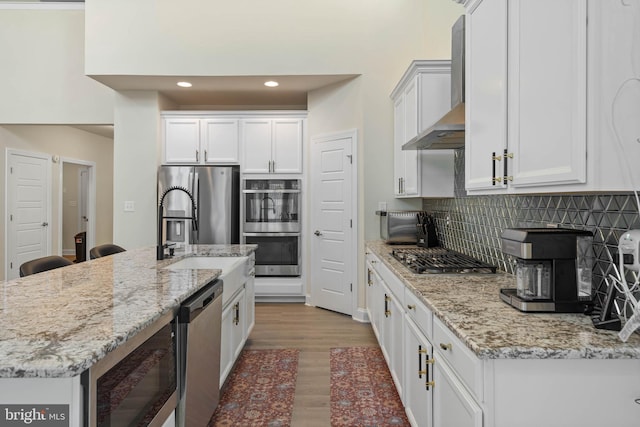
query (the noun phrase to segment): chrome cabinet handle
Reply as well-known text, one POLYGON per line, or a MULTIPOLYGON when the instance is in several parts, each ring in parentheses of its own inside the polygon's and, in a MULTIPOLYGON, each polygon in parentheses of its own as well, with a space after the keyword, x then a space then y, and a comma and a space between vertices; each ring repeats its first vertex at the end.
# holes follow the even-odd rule
POLYGON ((208 160, 207 150, 204 150, 204 161, 207 162, 208 160))

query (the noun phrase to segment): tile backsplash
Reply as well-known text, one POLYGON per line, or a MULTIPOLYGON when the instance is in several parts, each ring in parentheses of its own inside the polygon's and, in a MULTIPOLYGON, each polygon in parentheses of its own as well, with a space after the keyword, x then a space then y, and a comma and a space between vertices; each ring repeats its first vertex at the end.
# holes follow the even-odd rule
POLYGON ((596 303, 601 305, 606 289, 605 277, 614 272, 618 241, 621 235, 630 228, 640 228, 638 209, 633 193, 607 194, 504 195, 467 196, 464 187, 464 150, 456 150, 455 163, 456 173, 455 198, 437 199, 423 199, 423 209, 434 216, 441 245, 496 265, 503 271, 514 273, 513 264, 502 252, 500 238, 503 229, 517 227, 544 227, 550 224, 556 224, 560 227, 588 230, 594 232, 594 257, 593 283, 596 293, 596 303))

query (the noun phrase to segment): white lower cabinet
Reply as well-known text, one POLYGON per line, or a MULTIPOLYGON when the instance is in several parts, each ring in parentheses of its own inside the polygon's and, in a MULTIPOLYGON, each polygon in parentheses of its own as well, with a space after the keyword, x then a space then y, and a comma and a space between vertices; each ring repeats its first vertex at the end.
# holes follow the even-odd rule
POLYGON ((482 384, 481 380, 482 364, 460 341, 440 329, 442 324, 434 325, 432 312, 413 294, 405 288, 404 283, 384 265, 376 255, 367 252, 366 259, 367 294, 366 299, 370 321, 412 426, 427 427, 483 427, 483 412, 480 405, 482 384), (441 344, 446 350, 438 349, 441 344), (450 352, 445 356, 444 351, 450 352))
POLYGON ((483 413, 480 407, 466 390, 462 384, 457 378, 452 368, 442 359, 438 359, 433 368, 433 427, 482 427, 483 423, 483 413))
POLYGON ((221 388, 233 367, 235 362, 243 348, 255 322, 254 257, 252 254, 247 260, 237 267, 237 271, 231 272, 222 277, 223 283, 223 305, 221 329, 220 376, 220 386, 221 388))
POLYGON ((413 426, 431 427, 433 423, 433 387, 432 383, 433 373, 433 349, 431 344, 407 315, 404 332, 405 344, 405 365, 404 403, 407 416, 413 426))

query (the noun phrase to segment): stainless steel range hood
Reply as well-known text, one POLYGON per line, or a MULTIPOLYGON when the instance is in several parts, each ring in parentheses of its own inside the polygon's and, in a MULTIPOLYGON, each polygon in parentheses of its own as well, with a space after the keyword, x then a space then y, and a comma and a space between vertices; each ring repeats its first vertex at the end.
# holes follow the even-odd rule
POLYGON ((402 146, 402 150, 443 149, 459 148, 464 147, 465 137, 465 115, 464 92, 465 68, 464 64, 465 48, 464 15, 462 15, 452 27, 451 87, 451 103, 452 109, 432 126, 419 134, 402 146))

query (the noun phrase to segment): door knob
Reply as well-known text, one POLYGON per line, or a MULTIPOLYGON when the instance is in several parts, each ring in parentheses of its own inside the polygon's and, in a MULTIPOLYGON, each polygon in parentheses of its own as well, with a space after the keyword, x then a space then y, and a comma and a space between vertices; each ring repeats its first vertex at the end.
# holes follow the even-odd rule
POLYGON ((318 230, 317 230, 313 233, 317 236, 321 236, 323 234, 318 230))
POLYGON ((43 222, 42 225, 44 227, 48 226, 49 225, 48 222, 43 222))

